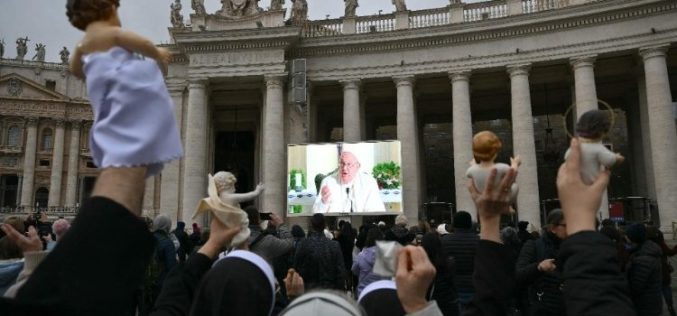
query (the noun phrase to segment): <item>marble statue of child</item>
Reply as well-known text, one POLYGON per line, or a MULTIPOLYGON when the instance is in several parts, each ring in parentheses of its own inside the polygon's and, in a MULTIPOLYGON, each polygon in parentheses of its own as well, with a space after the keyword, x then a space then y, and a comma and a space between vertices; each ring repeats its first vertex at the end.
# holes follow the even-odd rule
POLYGON ((240 208, 240 202, 252 200, 261 194, 264 189, 263 184, 258 184, 255 190, 247 193, 235 193, 235 185, 237 181, 236 177, 230 172, 221 171, 212 176, 208 175, 208 197, 201 201, 193 218, 210 212, 220 220, 227 227, 241 226, 241 231, 232 239, 231 246, 239 246, 248 239, 251 233, 247 213, 240 208))
MULTIPOLYGON (((607 111, 597 110, 591 110, 583 114, 579 119, 576 125, 576 133, 579 138, 581 145, 581 175, 585 184, 592 184, 600 173, 604 168, 609 169, 614 166, 623 162, 625 158, 620 154, 610 151, 601 141, 611 128, 610 119, 610 115, 607 111)), ((569 153, 568 149, 565 155, 565 160, 569 153)))
POLYGON ((179 131, 175 120, 174 107, 165 83, 163 75, 171 58, 169 51, 155 46, 151 41, 130 31, 122 29, 118 14, 119 0, 68 0, 66 5, 69 21, 74 27, 85 32, 84 36, 77 45, 70 63, 71 72, 76 76, 85 79, 89 98, 94 112, 94 120, 89 139, 92 156, 95 164, 100 168, 115 167, 146 167, 148 176, 152 176, 160 172, 164 164, 172 160, 180 158, 183 154, 179 131))
MULTIPOLYGON (((466 170, 466 177, 473 179, 475 186, 479 192, 483 192, 485 188, 487 178, 494 167, 497 171, 497 175, 495 181, 494 186, 498 186, 503 177, 511 168, 517 170, 521 164, 521 160, 519 156, 511 158, 511 166, 504 163, 495 163, 495 160, 502 147, 502 142, 492 131, 482 131, 473 136, 473 152, 474 158, 471 162, 471 166, 466 170)), ((512 200, 515 201, 518 191, 518 185, 514 183, 511 188, 511 192, 512 200)))

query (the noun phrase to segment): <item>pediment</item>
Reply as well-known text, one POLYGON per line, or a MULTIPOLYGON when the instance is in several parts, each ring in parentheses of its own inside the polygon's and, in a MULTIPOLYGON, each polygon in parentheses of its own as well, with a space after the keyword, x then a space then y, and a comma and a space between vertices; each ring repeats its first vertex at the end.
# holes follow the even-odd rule
POLYGON ((68 99, 66 96, 49 89, 39 83, 17 74, 8 74, 0 77, 0 98, 6 97, 13 98, 29 99, 48 100, 64 100, 68 99))

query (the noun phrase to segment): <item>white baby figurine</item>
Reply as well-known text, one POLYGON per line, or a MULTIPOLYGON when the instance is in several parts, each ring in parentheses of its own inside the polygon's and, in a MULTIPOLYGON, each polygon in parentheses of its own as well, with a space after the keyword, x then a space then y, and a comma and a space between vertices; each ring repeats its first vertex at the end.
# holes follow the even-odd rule
MULTIPOLYGON (((517 170, 521 164, 521 160, 519 156, 511 158, 511 166, 504 163, 495 163, 495 160, 502 147, 502 143, 498 137, 491 131, 483 131, 476 134, 473 138, 473 154, 474 158, 471 162, 471 166, 467 170, 466 177, 473 179, 476 189, 480 192, 484 191, 488 176, 493 168, 497 169, 497 174, 493 185, 498 186, 505 175, 511 168, 517 170)), ((511 188, 511 196, 513 201, 515 201, 518 193, 518 186, 514 182, 511 188)))
POLYGON ((247 213, 240 208, 240 202, 252 200, 258 196, 264 189, 263 184, 258 184, 255 190, 247 193, 235 193, 235 184, 237 180, 233 173, 221 171, 217 173, 213 176, 209 174, 208 193, 209 196, 201 201, 193 218, 210 211, 224 224, 229 228, 237 226, 241 226, 241 231, 232 239, 231 246, 238 246, 248 239, 251 233, 248 227, 249 223, 247 213))
MULTIPOLYGON (((601 110, 591 110, 583 114, 579 119, 576 125, 576 132, 579 138, 581 145, 581 175, 584 183, 588 184, 592 184, 596 179, 599 174, 604 168, 609 169, 618 164, 622 163, 625 159, 622 155, 613 152, 603 145, 602 140, 609 131, 611 127, 609 115, 601 110)), ((569 154, 569 149, 565 154, 565 160, 569 154)))

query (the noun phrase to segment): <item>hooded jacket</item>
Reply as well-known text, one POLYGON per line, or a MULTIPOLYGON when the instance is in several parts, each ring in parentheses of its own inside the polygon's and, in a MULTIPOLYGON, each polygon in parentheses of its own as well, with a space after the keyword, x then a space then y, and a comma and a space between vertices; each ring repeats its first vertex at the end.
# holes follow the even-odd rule
POLYGON ((662 311, 662 304, 661 283, 662 279, 660 258, 662 254, 660 247, 653 242, 647 240, 632 251, 630 257, 626 272, 630 289, 630 296, 634 303, 637 315, 648 316, 661 315, 662 311))

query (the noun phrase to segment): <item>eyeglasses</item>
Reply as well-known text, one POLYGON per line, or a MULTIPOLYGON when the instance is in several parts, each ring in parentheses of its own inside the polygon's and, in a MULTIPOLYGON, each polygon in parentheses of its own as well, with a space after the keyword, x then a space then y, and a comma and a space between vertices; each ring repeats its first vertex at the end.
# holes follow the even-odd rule
POLYGON ((565 228, 568 226, 565 224, 560 224, 562 223, 554 225, 557 226, 561 226, 565 228))
POLYGON ((343 167, 347 168, 351 168, 359 166, 359 163, 348 163, 340 162, 339 165, 339 167, 343 168, 343 167))

